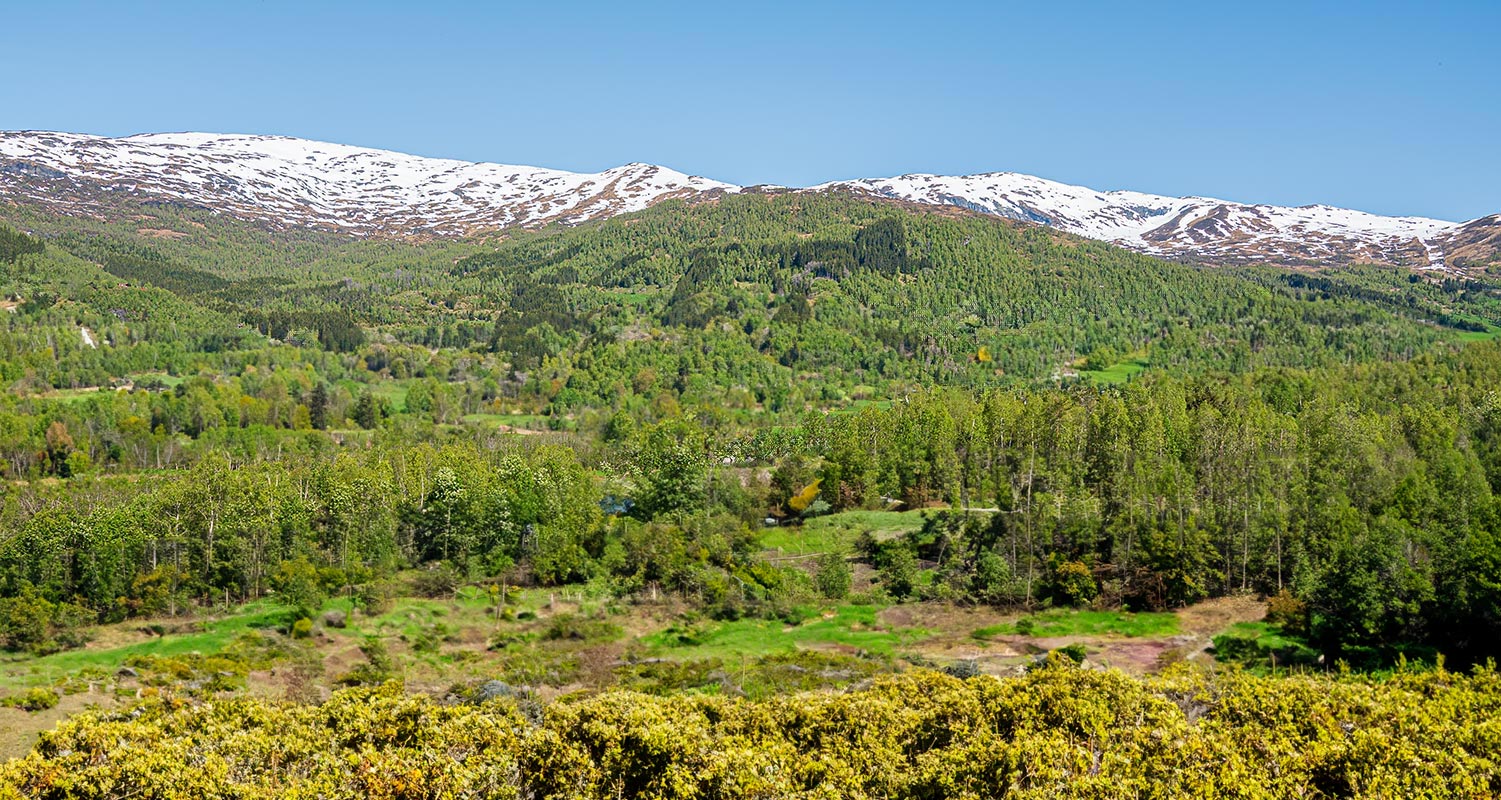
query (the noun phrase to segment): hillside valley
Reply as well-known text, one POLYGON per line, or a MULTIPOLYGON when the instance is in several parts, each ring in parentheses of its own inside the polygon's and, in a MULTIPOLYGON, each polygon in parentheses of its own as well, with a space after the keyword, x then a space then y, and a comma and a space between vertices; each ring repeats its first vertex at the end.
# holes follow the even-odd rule
MULTIPOLYGON (((197 133, 147 134, 116 139, 67 133, 0 131, 0 192, 73 211, 106 209, 119 197, 183 202, 279 227, 311 226, 366 235, 460 236, 554 223, 571 224, 637 211, 664 199, 713 197, 745 188, 647 164, 630 164, 595 174, 499 164, 471 163, 281 137, 197 133)), ((1165 258, 1219 265, 1333 266, 1380 264, 1463 275, 1496 261, 1498 224, 1493 216, 1462 223, 1412 217, 1389 217, 1320 205, 1289 208, 1195 197, 1173 198, 1129 191, 1098 191, 1012 172, 965 176, 914 175, 829 182, 804 191, 838 190, 929 205, 954 207, 1045 225, 1165 258)))
POLYGON ((1092 191, 1010 174, 861 181, 804 190, 732 186, 640 164, 593 175, 433 160, 280 138, 157 135, 116 140, 33 133, 0 135, 0 742, 0 797, 407 797, 422 791, 505 797, 935 797, 1148 795, 1268 797, 1496 792, 1501 611, 1501 297, 1493 217, 1464 224, 1092 191))

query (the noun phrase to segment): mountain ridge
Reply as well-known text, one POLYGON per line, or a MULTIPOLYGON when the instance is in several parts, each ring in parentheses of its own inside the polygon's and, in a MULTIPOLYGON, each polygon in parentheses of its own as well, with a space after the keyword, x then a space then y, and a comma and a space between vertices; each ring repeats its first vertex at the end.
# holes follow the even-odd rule
MULTIPOLYGON (((197 133, 155 133, 116 138, 48 131, 0 131, 0 194, 27 199, 74 213, 98 213, 110 195, 154 196, 282 226, 313 226, 360 235, 466 236, 512 228, 576 223, 637 211, 669 198, 696 198, 751 189, 638 161, 592 174, 537 167, 433 158, 282 136, 197 133)), ((777 187, 792 192, 842 191, 879 199, 959 208, 1043 225, 1160 257, 1218 265, 1267 264, 1305 268, 1370 263, 1463 274, 1473 265, 1494 261, 1501 250, 1501 214, 1460 222, 1414 217, 1385 216, 1320 204, 1295 207, 1243 203, 1201 196, 1171 197, 1127 190, 1102 191, 1013 172, 991 172, 965 176, 918 174, 828 182, 805 188, 777 187)))
POLYGON ((1320 204, 1297 207, 1242 203, 1201 196, 1172 197, 1125 190, 1101 191, 1012 172, 995 172, 969 176, 907 175, 890 178, 832 182, 815 188, 842 189, 921 203, 957 205, 990 214, 1042 224, 1161 257, 1187 257, 1218 264, 1267 263, 1302 266, 1364 261, 1439 269, 1446 268, 1441 239, 1466 224, 1418 217, 1389 217, 1320 204))
POLYGON ((633 163, 596 173, 579 173, 527 166, 440 159, 278 136, 187 133, 138 135, 116 139, 54 132, 0 132, 0 173, 15 175, 15 164, 35 164, 44 169, 31 175, 55 180, 69 178, 109 184, 139 194, 141 189, 280 224, 309 224, 360 233, 418 233, 462 235, 517 226, 538 226, 553 222, 572 223, 639 210, 666 197, 707 192, 731 186, 654 165, 633 163))

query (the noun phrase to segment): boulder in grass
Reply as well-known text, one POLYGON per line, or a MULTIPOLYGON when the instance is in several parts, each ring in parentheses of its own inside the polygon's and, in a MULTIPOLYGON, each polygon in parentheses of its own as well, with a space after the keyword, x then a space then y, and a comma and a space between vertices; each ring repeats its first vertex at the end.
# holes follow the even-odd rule
POLYGON ((324 626, 334 628, 342 629, 346 627, 347 623, 347 616, 345 612, 336 610, 332 610, 324 613, 322 618, 324 626))
POLYGON ((473 702, 482 703, 493 700, 518 696, 517 689, 499 680, 490 680, 477 687, 472 696, 473 702))

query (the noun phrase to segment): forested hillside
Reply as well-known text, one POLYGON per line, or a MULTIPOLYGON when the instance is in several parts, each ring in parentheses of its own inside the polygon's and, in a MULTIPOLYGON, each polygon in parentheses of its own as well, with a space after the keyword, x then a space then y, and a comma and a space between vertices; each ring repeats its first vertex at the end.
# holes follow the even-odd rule
POLYGON ((722 402, 737 388, 774 411, 886 392, 901 381, 971 386, 1066 377, 1078 368, 1140 367, 1179 372, 1325 365, 1403 358, 1489 327, 1498 315, 1493 288, 1485 283, 1431 283, 1405 270, 1329 273, 1225 272, 1171 264, 1040 228, 972 215, 921 214, 835 195, 746 195, 691 206, 677 201, 606 222, 480 242, 352 240, 321 234, 273 234, 186 208, 134 207, 113 223, 46 217, 11 208, 10 225, 38 233, 48 250, 14 257, 7 284, 36 318, 13 319, 11 336, 72 323, 96 328, 115 348, 28 365, 40 387, 73 388, 149 368, 188 374, 276 343, 361 354, 372 372, 400 379, 425 375, 434 349, 463 352, 465 376, 486 380, 561 411, 616 405, 627 395, 677 394, 681 399, 722 402), (689 372, 703 380, 678 386, 689 372))

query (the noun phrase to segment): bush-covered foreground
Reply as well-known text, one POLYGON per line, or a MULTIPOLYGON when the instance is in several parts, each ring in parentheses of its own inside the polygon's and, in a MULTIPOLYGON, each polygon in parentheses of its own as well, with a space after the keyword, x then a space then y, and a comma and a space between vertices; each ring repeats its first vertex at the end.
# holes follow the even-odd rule
POLYGON ((850 798, 877 797, 1493 797, 1501 795, 1501 685, 1494 667, 1463 675, 1446 671, 1400 672, 1385 678, 1342 676, 1257 677, 1233 670, 1214 672, 1181 667, 1147 680, 1074 668, 1057 659, 1021 678, 960 680, 928 671, 881 679, 863 689, 752 701, 697 695, 661 697, 622 692, 567 698, 543 707, 511 698, 478 704, 441 702, 396 686, 341 691, 320 706, 237 699, 198 703, 159 698, 121 713, 84 713, 44 736, 33 754, 0 767, 0 796, 48 798, 397 798, 517 797, 850 798))

